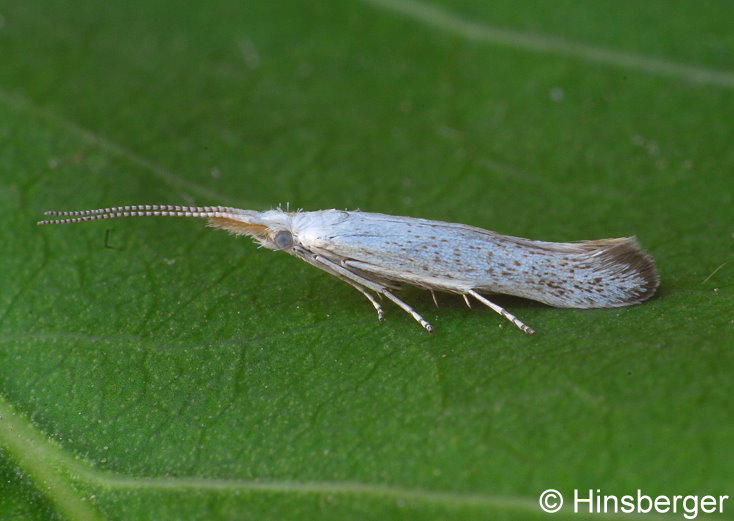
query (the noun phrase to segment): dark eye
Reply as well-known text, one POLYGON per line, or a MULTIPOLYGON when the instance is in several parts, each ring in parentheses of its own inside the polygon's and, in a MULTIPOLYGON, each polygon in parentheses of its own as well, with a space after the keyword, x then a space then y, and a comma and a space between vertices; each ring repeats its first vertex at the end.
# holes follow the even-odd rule
POLYGON ((290 249, 293 245, 293 238, 291 233, 287 231, 278 231, 274 238, 274 241, 278 249, 290 249))

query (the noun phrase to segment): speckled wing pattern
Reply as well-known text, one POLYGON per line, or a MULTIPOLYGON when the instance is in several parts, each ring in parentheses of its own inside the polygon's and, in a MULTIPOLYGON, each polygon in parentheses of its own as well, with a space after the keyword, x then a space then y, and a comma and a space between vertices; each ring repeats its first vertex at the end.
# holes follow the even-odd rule
POLYGON ((641 302, 653 295, 659 281, 653 259, 640 248, 634 237, 563 243, 538 241, 505 235, 463 224, 363 212, 328 210, 319 212, 304 212, 294 219, 293 231, 296 238, 305 248, 345 267, 366 278, 382 284, 404 283, 428 289, 464 294, 472 290, 483 293, 499 293, 527 298, 557 307, 581 308, 618 307, 641 302))

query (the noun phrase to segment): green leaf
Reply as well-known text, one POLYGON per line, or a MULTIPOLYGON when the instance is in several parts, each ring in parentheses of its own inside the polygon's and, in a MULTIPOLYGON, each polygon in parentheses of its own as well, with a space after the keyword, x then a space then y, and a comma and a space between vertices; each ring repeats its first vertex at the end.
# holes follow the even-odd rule
POLYGON ((734 41, 726 2, 536 2, 517 7, 516 2, 382 0, 306 2, 77 1, 0 3, 0 210, 4 224, 0 230, 0 518, 54 520, 534 519, 546 518, 537 503, 540 492, 553 487, 567 500, 557 519, 578 519, 570 504, 574 489, 612 494, 732 494, 734 268, 733 201, 734 41), (436 309, 429 294, 409 288, 400 294, 436 327, 430 336, 407 315, 387 302, 385 323, 378 323, 371 305, 350 287, 300 261, 186 220, 143 219, 40 228, 34 224, 46 209, 79 209, 139 203, 224 204, 260 210, 286 202, 305 209, 348 208, 468 223, 513 235, 560 241, 636 235, 656 259, 663 282, 655 299, 641 306, 612 310, 562 310, 503 296, 496 300, 539 332, 527 337, 487 309, 467 309, 457 296, 439 295, 436 309))

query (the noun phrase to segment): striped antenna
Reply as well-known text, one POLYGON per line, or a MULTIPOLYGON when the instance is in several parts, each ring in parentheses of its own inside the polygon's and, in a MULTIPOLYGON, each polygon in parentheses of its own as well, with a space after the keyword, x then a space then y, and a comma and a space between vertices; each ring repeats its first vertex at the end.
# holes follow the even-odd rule
POLYGON ((239 216, 246 215, 246 211, 237 208, 218 206, 201 206, 155 205, 134 205, 87 210, 71 211, 46 211, 43 215, 52 216, 68 216, 67 218, 43 220, 37 222, 38 225, 75 223, 87 221, 129 217, 145 217, 154 216, 208 218, 226 218, 235 219, 239 216))

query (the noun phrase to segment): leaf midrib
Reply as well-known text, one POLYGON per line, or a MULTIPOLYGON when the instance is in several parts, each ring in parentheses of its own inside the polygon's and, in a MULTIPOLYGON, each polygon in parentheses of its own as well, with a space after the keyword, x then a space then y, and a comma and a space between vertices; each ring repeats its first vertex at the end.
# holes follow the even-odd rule
POLYGON ((472 506, 531 511, 536 509, 535 501, 529 498, 419 489, 351 481, 242 480, 193 477, 141 477, 121 475, 95 469, 82 459, 68 455, 61 446, 38 429, 4 397, 0 394, 0 443, 19 466, 32 477, 37 487, 43 491, 65 517, 83 521, 95 521, 102 519, 74 488, 73 482, 82 482, 94 488, 107 489, 132 489, 185 491, 194 489, 200 491, 265 491, 269 492, 354 495, 388 499, 399 499, 425 503, 435 503, 458 507, 472 506))

